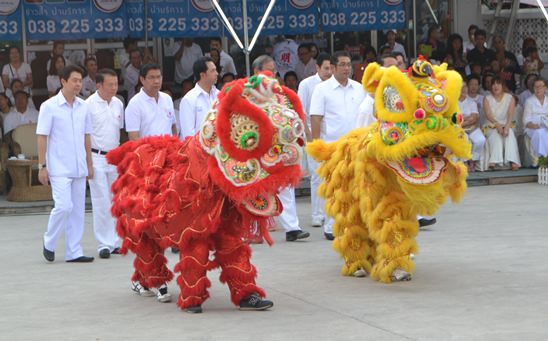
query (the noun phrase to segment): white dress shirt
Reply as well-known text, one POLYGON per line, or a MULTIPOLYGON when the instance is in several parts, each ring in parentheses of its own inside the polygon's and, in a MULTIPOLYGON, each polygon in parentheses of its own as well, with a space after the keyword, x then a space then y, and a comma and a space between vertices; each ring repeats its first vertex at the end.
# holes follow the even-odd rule
POLYGON ((110 102, 110 103, 100 97, 99 93, 95 91, 86 101, 89 115, 91 120, 93 131, 91 135, 91 148, 107 152, 119 146, 120 136, 120 131, 123 127, 124 121, 124 110, 122 102, 117 97, 113 97, 110 102))
POLYGON ((310 108, 310 116, 323 116, 322 120, 320 138, 327 142, 331 142, 335 141, 352 130, 355 126, 358 115, 358 110, 359 106, 365 98, 366 94, 361 84, 353 80, 349 79, 347 85, 343 86, 333 77, 317 85, 313 93, 310 108))
POLYGON ((370 94, 366 94, 366 96, 360 105, 358 109, 358 116, 356 120, 356 128, 366 127, 373 123, 377 121, 374 115, 374 98, 370 94))
POLYGON ((194 136, 199 130, 204 118, 212 106, 217 97, 219 91, 216 87, 212 86, 210 93, 208 93, 197 84, 196 84, 194 88, 187 93, 182 100, 179 109, 179 113, 181 129, 180 138, 183 139, 188 136, 194 136))
POLYGON ((203 52, 199 45, 192 43, 192 46, 188 47, 184 46, 181 58, 175 62, 175 83, 181 83, 186 79, 190 78, 193 74, 193 65, 196 60, 203 56, 203 52))
POLYGON ((323 82, 317 73, 316 74, 305 79, 300 82, 298 89, 298 95, 301 101, 306 118, 306 123, 310 128, 310 117, 309 113, 312 96, 313 91, 317 85, 323 82))
POLYGON ((316 60, 312 57, 306 65, 300 60, 297 63, 295 67, 295 72, 297 75, 299 81, 302 81, 308 77, 313 76, 316 72, 316 60))
POLYGON ((461 112, 461 113, 465 118, 475 113, 479 115, 479 109, 477 104, 474 99, 467 97, 462 101, 459 98, 459 108, 461 112))
POLYGON ((92 134, 92 128, 91 121, 87 111, 87 105, 81 98, 75 97, 72 107, 69 105, 61 90, 59 93, 41 104, 37 125, 37 134, 48 136, 47 143, 46 158, 46 162, 49 175, 55 177, 62 177, 77 178, 84 177, 88 175, 85 146, 85 134, 92 134))
POLYGON ((47 78, 47 88, 48 92, 53 93, 55 93, 61 86, 60 77, 57 75, 48 75, 47 78))
POLYGON ((89 75, 85 77, 84 77, 82 81, 82 86, 81 93, 84 98, 87 98, 96 91, 96 81, 92 80, 89 75))
POLYGON ((125 112, 126 132, 139 132, 140 137, 160 135, 172 135, 172 126, 176 124, 175 113, 171 97, 163 92, 159 92, 158 102, 154 97, 150 97, 142 88, 129 102, 125 112))
POLYGON ((27 107, 27 110, 23 113, 18 112, 15 106, 7 115, 4 119, 4 133, 8 134, 7 133, 19 126, 25 124, 33 123, 37 123, 38 117, 38 110, 27 107))
POLYGON ((136 68, 131 64, 129 66, 125 68, 124 83, 125 89, 127 90, 128 96, 128 102, 135 94, 135 88, 139 81, 140 70, 136 68))

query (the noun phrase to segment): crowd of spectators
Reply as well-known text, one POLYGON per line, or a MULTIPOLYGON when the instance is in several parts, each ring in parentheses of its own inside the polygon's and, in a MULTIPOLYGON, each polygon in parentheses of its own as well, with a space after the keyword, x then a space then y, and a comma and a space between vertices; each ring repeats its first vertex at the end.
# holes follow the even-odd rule
MULTIPOLYGON (((537 156, 545 156, 544 143, 547 133, 541 133, 545 121, 539 116, 548 116, 547 105, 539 92, 544 83, 540 74, 544 67, 535 39, 531 37, 524 39, 521 50, 517 55, 508 50, 504 39, 501 35, 488 36, 486 31, 475 25, 469 26, 466 42, 460 34, 452 33, 444 40, 441 26, 435 25, 428 30, 427 38, 417 43, 417 52, 435 63, 447 63, 448 67, 460 73, 466 86, 466 98, 477 106, 476 110, 467 110, 478 115, 474 126, 480 129, 486 139, 485 147, 480 160, 470 160, 470 170, 494 169, 506 166, 517 170, 522 164, 519 151, 527 150, 537 156)), ((207 53, 193 39, 183 39, 174 49, 173 82, 163 84, 162 90, 172 97, 177 118, 183 97, 197 86, 199 80, 193 69, 195 61, 206 56, 215 64, 216 70, 212 86, 220 89, 224 84, 243 76, 238 57, 224 50, 221 38, 210 38, 207 53)), ((9 47, 9 63, 3 65, 0 86, 0 133, 4 143, 9 140, 9 132, 19 124, 36 123, 37 111, 33 97, 33 76, 29 64, 24 62, 19 47, 9 47)), ((297 92, 302 81, 317 74, 317 58, 320 50, 314 42, 309 41, 297 42, 296 37, 287 35, 265 50, 274 63, 272 67, 282 84, 297 92)), ((389 30, 383 33, 383 42, 377 49, 367 44, 346 44, 345 49, 352 59, 351 79, 361 82, 365 67, 372 62, 396 66, 403 70, 413 61, 408 59, 410 53, 396 30, 389 30)), ((55 95, 61 87, 60 75, 65 66, 78 63, 86 70, 80 95, 84 100, 96 91, 96 69, 104 67, 94 55, 68 58, 63 42, 54 42, 47 66, 47 92, 50 97, 55 95)), ((155 62, 150 50, 138 47, 137 40, 125 39, 122 48, 112 55, 116 59, 120 81, 119 97, 125 105, 141 90, 140 71, 143 65, 155 62)), ((184 131, 178 121, 178 132, 184 131)))

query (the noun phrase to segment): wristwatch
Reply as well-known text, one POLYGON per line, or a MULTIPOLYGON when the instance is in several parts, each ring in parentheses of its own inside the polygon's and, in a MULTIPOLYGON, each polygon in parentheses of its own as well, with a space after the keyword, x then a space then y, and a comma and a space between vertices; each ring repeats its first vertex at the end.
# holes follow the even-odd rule
POLYGON ((46 164, 38 164, 38 169, 40 170, 44 168, 45 169, 46 168, 46 164))

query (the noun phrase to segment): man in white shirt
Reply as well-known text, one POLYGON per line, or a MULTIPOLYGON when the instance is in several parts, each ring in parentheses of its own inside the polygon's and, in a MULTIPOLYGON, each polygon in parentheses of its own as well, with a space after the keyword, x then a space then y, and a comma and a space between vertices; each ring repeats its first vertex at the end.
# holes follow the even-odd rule
POLYGON ((405 61, 407 58, 405 50, 403 45, 397 42, 396 41, 396 30, 390 30, 386 33, 386 37, 387 41, 385 45, 378 50, 382 50, 384 46, 386 46, 390 47, 392 53, 393 52, 398 52, 402 54, 405 61))
POLYGON ((116 72, 110 69, 100 69, 96 76, 97 91, 89 96, 86 101, 93 130, 91 137, 91 152, 94 176, 89 181, 90 192, 93 210, 93 224, 94 234, 98 244, 99 258, 109 258, 111 253, 119 254, 118 239, 115 227, 116 222, 110 211, 112 200, 112 193, 110 189, 117 176, 117 169, 112 165, 108 164, 106 157, 107 153, 119 146, 120 136, 120 131, 123 127, 124 121, 124 110, 122 102, 115 96, 118 90, 118 80, 116 72))
POLYGON ((185 80, 193 77, 193 68, 194 62, 204 55, 199 45, 195 44, 192 39, 188 38, 184 38, 182 43, 179 49, 175 55, 175 83, 180 84, 185 80))
MULTIPOLYGON (((311 118, 312 140, 320 138, 327 142, 331 142, 335 141, 349 132, 354 127, 358 112, 358 107, 365 97, 365 92, 360 83, 350 79, 352 69, 352 65, 350 56, 347 52, 339 51, 334 54, 331 58, 331 63, 333 76, 327 80, 317 85, 313 92, 309 113, 311 118)), ((324 228, 324 235, 327 240, 334 240, 332 229, 334 220, 330 217, 325 217, 324 228)))
POLYGON ((142 55, 139 50, 135 49, 135 50, 130 51, 130 64, 126 67, 125 71, 124 86, 127 91, 127 97, 128 103, 135 94, 136 92, 136 87, 139 81, 140 70, 142 66, 142 55))
POLYGON ((295 72, 297 75, 299 82, 315 74, 316 72, 316 60, 312 56, 310 45, 309 43, 302 43, 298 48, 298 54, 299 60, 295 67, 295 72))
MULTIPOLYGON (((141 90, 130 100, 125 111, 125 122, 129 140, 134 141, 147 136, 172 135, 177 135, 176 121, 172 98, 168 95, 160 91, 162 84, 162 75, 160 66, 157 64, 146 64, 141 68, 139 78, 141 82, 142 86, 141 90)), ((171 295, 168 293, 167 284, 158 287, 157 300, 163 303, 171 301, 171 295)), ((132 283, 132 290, 142 296, 152 296, 156 295, 150 289, 143 287, 137 281, 132 283)))
POLYGON ((142 89, 129 102, 125 112, 126 131, 130 140, 137 140, 142 137, 164 135, 177 135, 176 130, 176 122, 175 113, 172 100, 170 96, 160 91, 162 84, 162 76, 160 66, 156 64, 145 64, 140 71, 140 80, 142 84, 142 89))
MULTIPOLYGON (((221 38, 215 37, 210 39, 210 49, 215 49, 220 51, 220 68, 221 66, 220 77, 224 76, 224 74, 229 73, 236 75, 237 73, 233 58, 222 49, 222 45, 221 38)), ((206 55, 209 56, 209 53, 206 55)))
POLYGON ((468 88, 466 82, 463 82, 459 102, 459 108, 463 117, 462 128, 465 130, 472 145, 472 159, 468 161, 468 167, 470 172, 474 172, 476 168, 476 165, 480 159, 481 154, 486 142, 486 140, 480 128, 479 121, 479 109, 477 103, 472 99, 468 97, 468 88))
POLYGON ((89 57, 84 61, 87 73, 87 77, 84 77, 82 86, 81 95, 85 98, 87 98, 96 91, 96 77, 98 68, 96 59, 93 57, 89 57))
POLYGON ((188 92, 183 98, 179 108, 179 112, 181 131, 180 138, 184 139, 189 136, 194 136, 199 130, 204 118, 212 106, 217 97, 219 91, 215 86, 218 75, 216 67, 213 61, 210 57, 202 57, 193 64, 194 76, 198 81, 193 89, 188 92))
MULTIPOLYGON (((279 215, 278 220, 286 232, 286 241, 294 241, 310 237, 310 233, 301 229, 297 213, 294 189, 293 187, 287 187, 280 190, 278 197, 282 203, 283 209, 282 213, 279 215)), ((276 73, 276 67, 272 58, 266 55, 263 55, 258 57, 253 61, 252 66, 254 70, 254 74, 264 71, 268 71, 275 75, 276 73)))
MULTIPOLYGON (((298 95, 300 99, 306 116, 305 129, 306 136, 308 141, 312 140, 310 130, 310 117, 309 113, 311 100, 313 91, 317 85, 331 77, 331 69, 330 56, 325 53, 320 53, 316 60, 316 74, 304 79, 300 84, 298 90, 298 95)), ((317 187, 322 182, 316 172, 318 164, 313 158, 307 157, 310 178, 312 214, 312 227, 321 227, 325 216, 324 207, 324 202, 317 194, 317 187)))
POLYGON ((24 124, 37 123, 38 117, 38 111, 28 106, 29 95, 25 91, 21 90, 14 93, 15 101, 15 106, 9 114, 5 117, 4 122, 4 133, 6 134, 19 126, 24 124))
POLYGON ((66 244, 65 253, 65 261, 70 262, 92 262, 95 258, 84 256, 80 242, 83 236, 85 209, 85 199, 86 177, 93 178, 93 171, 91 157, 91 140, 90 135, 92 131, 91 121, 87 111, 87 104, 76 95, 81 91, 83 72, 81 68, 72 65, 64 68, 61 81, 62 87, 59 93, 42 104, 40 110, 37 127, 37 136, 39 180, 43 185, 51 184, 54 206, 50 214, 47 230, 44 236, 43 245, 43 255, 48 262, 54 262, 56 243, 59 237, 64 231, 66 244))
POLYGON ((294 71, 297 64, 298 58, 298 44, 294 40, 294 36, 286 35, 286 39, 274 45, 273 50, 273 56, 276 63, 276 67, 279 74, 282 79, 287 71, 294 71))

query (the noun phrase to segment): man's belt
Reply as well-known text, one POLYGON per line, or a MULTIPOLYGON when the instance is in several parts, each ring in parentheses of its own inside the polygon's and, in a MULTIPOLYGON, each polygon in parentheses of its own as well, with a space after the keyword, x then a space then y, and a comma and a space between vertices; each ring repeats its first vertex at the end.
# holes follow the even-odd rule
POLYGON ((91 147, 91 152, 101 155, 105 155, 109 152, 108 151, 104 151, 92 148, 91 147))

